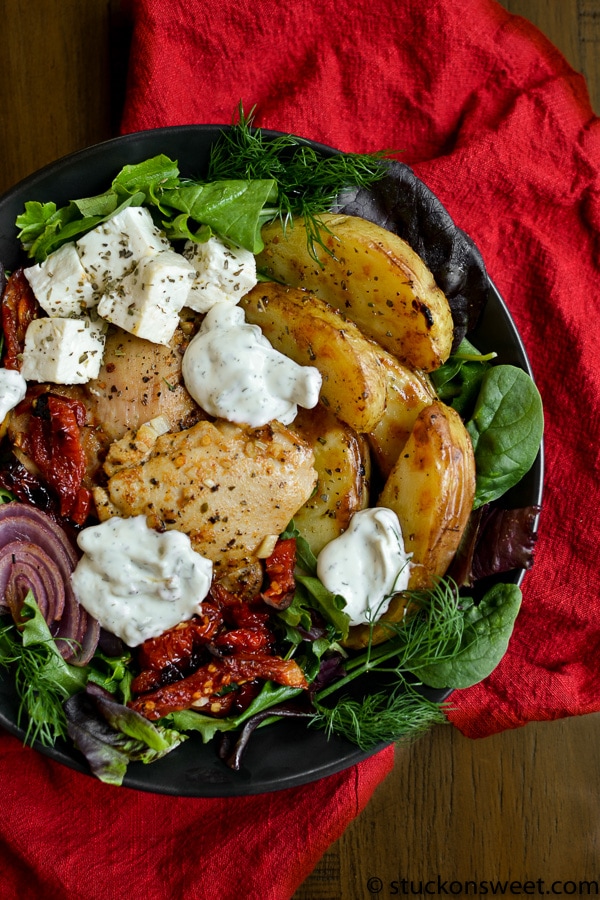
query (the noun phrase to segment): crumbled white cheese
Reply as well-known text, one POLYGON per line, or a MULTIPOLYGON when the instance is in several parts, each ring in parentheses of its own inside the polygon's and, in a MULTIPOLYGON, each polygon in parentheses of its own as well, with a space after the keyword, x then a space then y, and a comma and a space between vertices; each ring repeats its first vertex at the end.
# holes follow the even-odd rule
POLYGON ((255 256, 249 251, 236 246, 220 238, 212 237, 203 244, 189 241, 184 245, 183 254, 194 266, 196 273, 186 304, 194 311, 205 313, 217 302, 229 301, 235 304, 257 284, 255 256))
POLYGON ((142 258, 154 255, 170 247, 170 243, 161 231, 155 226, 149 211, 143 207, 128 207, 107 221, 90 231, 76 242, 77 251, 83 266, 90 276, 96 289, 102 293, 134 269, 142 258))
POLYGON ((98 306, 98 314, 110 322, 139 337, 160 344, 168 344, 174 333, 179 321, 179 313, 186 301, 194 271, 190 263, 181 255, 171 250, 164 250, 157 254, 142 258, 134 271, 120 279, 114 290, 103 296, 98 306))
POLYGON ((62 246, 41 263, 24 269, 24 274, 30 285, 36 298, 46 313, 50 316, 65 317, 82 315, 87 309, 96 305, 100 294, 94 289, 91 278, 82 265, 74 241, 62 246))
POLYGON ((59 384, 82 384, 98 376, 104 349, 104 338, 103 325, 86 318, 67 318, 50 317, 36 319, 30 323, 26 332, 21 373, 26 381, 51 382, 59 384))

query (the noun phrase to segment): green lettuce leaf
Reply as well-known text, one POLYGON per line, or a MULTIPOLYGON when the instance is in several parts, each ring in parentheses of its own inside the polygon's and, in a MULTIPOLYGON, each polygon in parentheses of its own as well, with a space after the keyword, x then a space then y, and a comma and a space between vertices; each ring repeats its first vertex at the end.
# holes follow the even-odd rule
MULTIPOLYGON (((273 213, 265 204, 276 201, 277 188, 275 180, 240 181, 221 181, 204 184, 198 183, 183 183, 176 188, 163 194, 161 204, 163 210, 168 206, 185 214, 194 221, 210 227, 214 232, 257 254, 263 247, 261 232, 262 226, 273 213)), ((168 237, 172 237, 169 220, 165 219, 163 223, 168 237)), ((180 236, 181 219, 174 216, 174 221, 178 222, 178 229, 174 236, 180 236)), ((206 240, 201 232, 200 240, 206 240)), ((188 226, 187 230, 195 238, 188 226)))

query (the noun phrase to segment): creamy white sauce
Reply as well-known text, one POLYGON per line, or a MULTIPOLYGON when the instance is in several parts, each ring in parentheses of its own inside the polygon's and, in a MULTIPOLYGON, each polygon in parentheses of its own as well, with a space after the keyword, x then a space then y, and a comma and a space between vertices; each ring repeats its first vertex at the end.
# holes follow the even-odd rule
POLYGON ((2 422, 10 410, 16 407, 26 395, 27 385, 26 381, 19 371, 4 368, 0 368, 0 422, 2 422))
POLYGON ((311 409, 317 404, 322 380, 320 372, 314 367, 299 365, 273 348, 258 326, 245 323, 244 310, 225 301, 214 305, 207 314, 198 333, 191 342, 183 356, 182 371, 186 388, 195 401, 209 414, 242 424, 259 427, 275 419, 288 426, 296 417, 298 405, 311 409))
POLYGON ((72 576, 72 585, 79 602, 106 629, 119 637, 129 646, 134 647, 151 637, 155 637, 182 621, 188 620, 201 609, 201 603, 211 586, 212 563, 193 550, 188 535, 173 530, 159 533, 148 527, 144 515, 127 519, 116 517, 82 530, 76 541, 84 553, 72 576))
POLYGON ((406 554, 400 524, 395 513, 387 508, 379 507, 362 510, 355 513, 347 530, 323 548, 317 559, 317 575, 327 589, 343 597, 346 602, 345 612, 350 616, 351 624, 356 625, 375 621, 386 612, 393 594, 406 589, 410 574, 410 554, 406 554))

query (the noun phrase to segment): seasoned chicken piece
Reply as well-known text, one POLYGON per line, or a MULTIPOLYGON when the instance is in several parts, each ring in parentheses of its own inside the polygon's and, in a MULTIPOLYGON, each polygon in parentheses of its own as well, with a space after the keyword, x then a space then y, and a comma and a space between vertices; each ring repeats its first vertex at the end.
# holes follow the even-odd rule
POLYGON ((132 429, 128 430, 122 438, 113 442, 110 446, 103 465, 104 471, 109 477, 124 468, 129 467, 145 462, 152 450, 157 439, 160 435, 170 431, 170 424, 163 415, 141 425, 137 432, 132 429))
POLYGON ((303 440, 276 421, 256 430, 217 419, 214 424, 203 420, 187 430, 159 435, 144 462, 117 469, 113 464, 106 489, 96 488, 94 496, 99 517, 102 521, 114 515, 127 517, 145 514, 150 526, 160 529, 176 529, 188 534, 195 550, 213 561, 217 577, 252 562, 261 551, 261 545, 268 536, 280 534, 298 510, 312 494, 317 479, 312 451, 303 440))
POLYGON ((129 428, 135 431, 144 423, 159 416, 166 416, 172 430, 189 425, 204 416, 184 387, 181 371, 181 359, 188 338, 181 328, 177 330, 169 346, 159 345, 127 333, 118 328, 111 328, 107 334, 103 362, 97 379, 88 382, 85 388, 92 417, 111 441, 121 438, 129 428))

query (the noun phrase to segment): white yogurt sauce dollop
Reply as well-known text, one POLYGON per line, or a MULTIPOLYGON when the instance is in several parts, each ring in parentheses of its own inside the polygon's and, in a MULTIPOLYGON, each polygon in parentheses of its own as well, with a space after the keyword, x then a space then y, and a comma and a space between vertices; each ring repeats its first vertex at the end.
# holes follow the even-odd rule
POLYGON ((343 597, 346 602, 344 610, 350 617, 351 626, 375 621, 386 612, 393 594, 407 588, 410 574, 410 554, 406 553, 400 524, 397 515, 386 507, 364 509, 355 513, 347 530, 324 547, 317 559, 317 576, 328 590, 343 597))
POLYGON ((145 516, 127 518, 113 517, 100 524, 83 529, 78 535, 77 542, 84 554, 72 575, 72 586, 81 605, 106 629, 119 637, 129 646, 134 647, 200 612, 202 601, 209 591, 212 575, 212 562, 194 551, 187 535, 172 529, 161 534, 148 527, 145 516))
POLYGON ((260 427, 275 419, 288 426, 296 417, 298 405, 310 409, 317 404, 322 381, 320 372, 314 367, 300 365, 273 348, 258 326, 246 323, 243 309, 226 302, 219 302, 208 311, 199 331, 190 343, 183 357, 182 372, 186 388, 195 401, 210 415, 253 427, 260 427))
POLYGON ((9 411, 16 407, 25 397, 27 388, 27 382, 19 371, 4 368, 0 368, 0 424, 4 419, 9 411))

